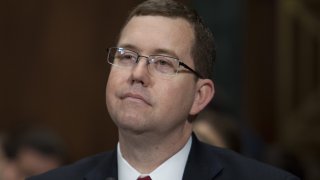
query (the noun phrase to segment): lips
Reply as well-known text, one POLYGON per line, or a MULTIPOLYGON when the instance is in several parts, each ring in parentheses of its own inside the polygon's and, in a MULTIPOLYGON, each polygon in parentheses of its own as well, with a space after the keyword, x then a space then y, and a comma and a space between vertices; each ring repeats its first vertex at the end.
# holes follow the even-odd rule
POLYGON ((148 98, 140 94, 136 93, 128 92, 129 93, 124 93, 124 94, 122 97, 121 95, 121 99, 130 99, 143 101, 145 103, 149 105, 151 105, 148 99, 146 99, 148 98))

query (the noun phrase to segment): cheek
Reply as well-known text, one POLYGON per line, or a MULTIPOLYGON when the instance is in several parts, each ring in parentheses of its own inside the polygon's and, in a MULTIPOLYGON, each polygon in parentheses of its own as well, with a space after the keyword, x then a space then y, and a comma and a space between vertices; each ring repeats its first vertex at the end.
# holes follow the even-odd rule
POLYGON ((113 69, 112 67, 108 78, 108 79, 106 87, 106 91, 107 95, 113 95, 114 91, 115 93, 116 88, 125 83, 124 76, 125 78, 126 74, 124 74, 124 72, 118 69, 113 69))
POLYGON ((111 94, 114 94, 114 87, 113 89, 114 85, 113 84, 114 82, 110 75, 109 76, 106 86, 106 90, 105 94, 106 92, 106 99, 108 104, 110 97, 112 97, 111 94))
POLYGON ((106 102, 109 109, 112 102, 113 104, 116 98, 116 89, 117 91, 116 87, 118 87, 120 83, 120 79, 117 77, 121 77, 116 72, 111 70, 110 74, 109 75, 106 87, 106 102))
POLYGON ((180 86, 172 86, 164 87, 164 86, 157 88, 160 91, 156 91, 159 93, 159 97, 158 101, 162 102, 161 103, 162 108, 166 108, 168 112, 168 113, 173 112, 178 110, 188 114, 193 102, 194 96, 194 94, 192 90, 190 85, 186 84, 182 85, 180 83, 180 86))

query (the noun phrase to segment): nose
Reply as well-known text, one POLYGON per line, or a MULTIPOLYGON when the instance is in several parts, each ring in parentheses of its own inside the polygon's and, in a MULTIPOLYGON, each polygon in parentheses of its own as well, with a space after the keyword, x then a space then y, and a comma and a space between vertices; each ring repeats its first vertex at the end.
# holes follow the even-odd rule
POLYGON ((133 83, 141 83, 141 85, 146 86, 148 86, 150 82, 150 74, 148 68, 148 57, 144 56, 139 56, 137 60, 137 64, 133 67, 130 80, 132 84, 133 83))

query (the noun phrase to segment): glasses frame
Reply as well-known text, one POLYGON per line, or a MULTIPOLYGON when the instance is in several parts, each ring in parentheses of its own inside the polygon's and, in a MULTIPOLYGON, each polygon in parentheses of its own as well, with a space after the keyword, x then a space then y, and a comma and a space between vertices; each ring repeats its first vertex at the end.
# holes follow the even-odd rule
MULTIPOLYGON (((194 70, 186 64, 182 62, 182 61, 177 58, 171 56, 161 55, 151 55, 147 56, 141 55, 137 52, 126 48, 118 47, 111 47, 107 48, 107 59, 108 63, 115 66, 118 66, 109 61, 110 57, 110 55, 111 49, 115 49, 117 50, 121 49, 122 50, 126 50, 134 53, 138 56, 137 57, 136 63, 138 63, 140 58, 143 57, 147 59, 148 63, 150 63, 150 57, 154 56, 158 56, 169 57, 173 59, 177 60, 178 64, 178 67, 182 66, 183 67, 191 72, 198 77, 198 78, 203 79, 203 77, 200 73, 195 70, 194 70)), ((175 74, 179 73, 179 68, 178 68, 176 73, 175 74)))

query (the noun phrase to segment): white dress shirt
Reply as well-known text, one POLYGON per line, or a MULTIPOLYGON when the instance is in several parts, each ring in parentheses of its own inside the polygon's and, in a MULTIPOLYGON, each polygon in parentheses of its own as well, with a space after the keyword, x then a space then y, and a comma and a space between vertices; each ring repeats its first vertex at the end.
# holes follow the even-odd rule
POLYGON ((188 141, 184 147, 178 152, 163 163, 159 166, 153 171, 149 174, 142 174, 140 173, 127 162, 123 157, 120 148, 120 144, 118 143, 117 148, 117 152, 118 172, 118 179, 121 180, 137 180, 137 178, 141 175, 148 175, 150 176, 152 180, 182 180, 183 175, 186 164, 191 147, 192 141, 192 137, 190 137, 188 141))

